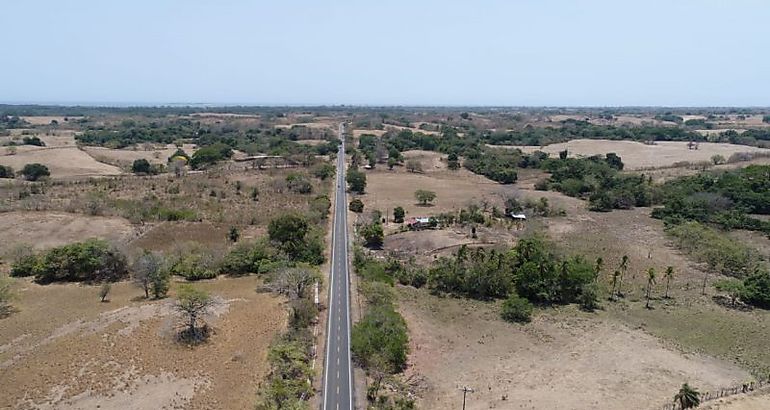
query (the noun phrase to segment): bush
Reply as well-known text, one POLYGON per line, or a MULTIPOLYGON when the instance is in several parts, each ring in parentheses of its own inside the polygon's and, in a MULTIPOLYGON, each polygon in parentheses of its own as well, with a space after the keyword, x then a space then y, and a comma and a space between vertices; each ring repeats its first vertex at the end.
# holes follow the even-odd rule
POLYGON ((415 197, 421 205, 426 206, 436 198, 436 193, 432 191, 422 190, 417 190, 414 194, 415 197))
POLYGON ((3 276, 0 276, 0 318, 4 317, 12 312, 11 304, 9 303, 14 299, 15 295, 11 287, 12 285, 11 281, 7 278, 3 276))
POLYGON ((363 238, 365 242, 365 246, 375 248, 379 248, 382 246, 384 238, 384 234, 382 226, 380 223, 374 223, 362 226, 360 229, 360 233, 363 238))
POLYGON ((674 242, 677 247, 694 258, 698 262, 706 263, 710 269, 727 276, 743 277, 756 270, 760 263, 761 256, 755 249, 748 247, 738 241, 720 233, 712 228, 697 222, 686 222, 681 224, 668 227, 667 232, 675 238, 674 242))
POLYGON ((264 273, 262 266, 269 262, 274 255, 274 251, 267 242, 259 242, 251 244, 243 243, 236 246, 224 257, 219 269, 220 273, 237 276, 253 273, 257 274, 264 273))
POLYGON ((311 183, 304 176, 296 174, 289 174, 286 178, 287 183, 289 190, 295 193, 304 194, 308 194, 312 193, 313 187, 311 183))
POLYGON ((29 181, 36 181, 44 177, 50 176, 50 172, 48 168, 44 165, 37 163, 32 163, 24 166, 21 172, 25 179, 29 181))
POLYGON ((502 303, 501 316, 504 320, 511 322, 526 323, 530 321, 533 308, 532 304, 527 299, 520 297, 517 294, 513 293, 502 303))
POLYGON ((194 169, 199 169, 223 160, 232 157, 233 153, 232 149, 224 144, 219 143, 200 148, 195 152, 190 160, 190 166, 194 169))
POLYGON ((770 309, 770 272, 763 270, 759 270, 748 276, 744 281, 744 289, 741 298, 747 303, 766 309, 770 309))
POLYGON ((125 257, 105 241, 92 239, 84 242, 76 243, 54 248, 39 256, 29 256, 23 257, 14 262, 11 272, 13 276, 27 276, 34 275, 36 280, 41 283, 48 283, 58 281, 81 281, 90 282, 113 281, 125 278, 128 274, 127 262, 125 257))
POLYGON ((190 281, 215 278, 219 271, 217 262, 212 254, 208 252, 200 250, 192 250, 178 256, 176 260, 172 261, 170 272, 173 274, 181 276, 190 281))
POLYGON ((392 306, 384 305, 376 305, 369 308, 363 318, 354 325, 351 335, 351 349, 353 357, 364 369, 377 369, 387 373, 397 373, 403 370, 406 366, 408 350, 408 336, 406 323, 402 316, 394 311, 392 306))
POLYGON ((317 178, 324 180, 328 179, 334 176, 336 172, 336 169, 334 165, 327 163, 323 163, 314 167, 312 171, 313 175, 317 178))
POLYGON ((403 223, 404 221, 405 215, 405 211, 403 207, 399 206, 394 208, 394 222, 397 223, 403 223))
POLYGON ((46 146, 45 144, 39 137, 35 136, 29 137, 30 136, 27 136, 23 137, 22 142, 25 145, 32 145, 37 146, 44 147, 46 146))
POLYGON ((15 176, 13 168, 9 166, 0 165, 0 178, 14 178, 15 176))
POLYGON ((360 171, 352 169, 347 172, 346 181, 350 190, 350 191, 361 194, 365 193, 366 181, 366 174, 360 171))
POLYGON ((349 209, 351 212, 358 213, 362 213, 364 209, 364 205, 362 201, 360 199, 356 198, 356 199, 351 200, 349 204, 349 209))
POLYGON ((133 161, 132 168, 132 172, 138 174, 152 174, 152 167, 148 160, 144 159, 138 159, 133 161))

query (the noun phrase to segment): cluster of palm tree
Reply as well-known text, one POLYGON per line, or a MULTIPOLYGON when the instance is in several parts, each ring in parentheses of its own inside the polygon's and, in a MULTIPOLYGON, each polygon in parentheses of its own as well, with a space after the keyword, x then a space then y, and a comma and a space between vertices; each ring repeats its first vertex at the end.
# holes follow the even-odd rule
MULTIPOLYGON (((623 280, 628 270, 629 259, 627 255, 623 255, 617 269, 615 269, 611 278, 611 289, 610 300, 615 301, 620 297, 624 296, 622 289, 623 280)), ((652 296, 653 286, 657 284, 657 275, 655 269, 651 267, 647 271, 646 300, 646 308, 651 309, 650 301, 652 296)), ((669 298, 670 283, 674 275, 674 267, 668 266, 665 271, 664 276, 666 282, 665 299, 669 298)), ((596 266, 597 278, 603 266, 603 260, 600 256, 596 262, 596 266)))
POLYGON ((674 396, 674 401, 680 405, 681 409, 685 409, 694 408, 700 405, 700 394, 695 388, 690 387, 687 383, 683 384, 678 393, 674 396))

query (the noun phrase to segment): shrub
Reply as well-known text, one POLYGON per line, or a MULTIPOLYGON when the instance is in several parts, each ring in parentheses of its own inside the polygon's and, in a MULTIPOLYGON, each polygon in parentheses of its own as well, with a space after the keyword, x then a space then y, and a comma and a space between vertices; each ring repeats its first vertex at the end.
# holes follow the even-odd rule
POLYGON ((417 190, 414 194, 415 197, 421 205, 426 206, 436 198, 436 193, 432 191, 422 190, 417 190))
POLYGON ((243 243, 236 246, 224 257, 219 269, 220 273, 225 274, 238 276, 253 273, 258 274, 263 272, 263 266, 270 261, 274 254, 274 251, 267 242, 262 241, 252 244, 243 243))
POLYGON ((3 276, 0 276, 0 318, 6 316, 12 312, 11 301, 14 299, 15 295, 11 287, 12 285, 11 281, 7 278, 3 276))
POLYGON ((404 221, 405 215, 405 211, 403 207, 399 206, 394 208, 394 222, 397 223, 403 223, 404 221))
POLYGON ((9 166, 0 165, 0 178, 14 178, 15 176, 13 168, 9 166))
POLYGON ((410 159, 405 162, 405 167, 409 172, 416 173, 421 173, 423 172, 423 168, 422 164, 419 160, 415 159, 410 159))
POLYGON ((325 180, 334 176, 336 172, 336 169, 334 165, 327 163, 323 163, 318 165, 313 168, 312 172, 315 177, 320 179, 325 180))
POLYGON ((761 256, 755 249, 745 246, 740 242, 718 232, 712 228, 699 223, 690 221, 677 225, 671 225, 666 231, 675 238, 675 245, 686 253, 693 257, 696 261, 706 263, 711 269, 727 276, 744 277, 749 273, 755 271, 760 262, 761 256))
POLYGON ((362 213, 364 209, 364 205, 362 201, 357 198, 350 201, 349 206, 349 210, 352 212, 358 213, 362 213))
POLYGON ((148 174, 152 173, 152 167, 148 160, 141 158, 143 159, 138 159, 133 161, 132 168, 132 172, 138 174, 148 174))
POLYGON ((290 190, 295 193, 304 194, 310 194, 313 189, 312 185, 304 176, 296 174, 291 174, 286 177, 287 185, 290 190))
POLYGON ((502 303, 501 316, 504 320, 511 322, 525 323, 530 321, 533 308, 532 304, 527 299, 520 297, 517 294, 513 293, 502 303))
POLYGON ((360 228, 360 232, 365 242, 365 246, 374 248, 378 248, 382 246, 384 238, 384 234, 382 226, 380 223, 373 223, 371 224, 365 225, 360 228))
POLYGON ((190 160, 190 166, 194 169, 199 169, 223 160, 232 157, 233 153, 232 149, 224 144, 219 143, 200 148, 195 152, 190 160))
POLYGON ((215 278, 218 273, 217 262, 211 253, 201 250, 192 250, 178 256, 176 260, 172 261, 170 272, 173 274, 181 276, 190 281, 215 278))
POLYGON ((161 268, 156 270, 148 276, 149 280, 149 287, 150 291, 155 299, 160 299, 166 297, 170 286, 170 278, 171 274, 169 270, 165 268, 161 268))
POLYGON ((770 309, 770 272, 763 270, 758 270, 747 277, 744 281, 744 289, 741 298, 747 303, 766 309, 770 309))
POLYGON ((37 282, 48 283, 56 281, 79 281, 94 282, 119 280, 127 276, 128 272, 126 258, 106 242, 101 240, 92 239, 87 241, 54 248, 37 257, 30 256, 19 259, 12 265, 12 276, 28 276, 33 273, 37 282))
POLYGON ((397 373, 405 369, 408 351, 408 338, 406 322, 391 306, 383 305, 378 305, 370 307, 362 319, 354 325, 351 335, 351 349, 353 357, 361 366, 367 369, 375 368, 388 373, 397 373))
POLYGON ((366 174, 360 171, 352 169, 347 172, 346 181, 350 190, 350 191, 362 194, 365 192, 366 182, 366 174))
POLYGON ((27 136, 23 137, 22 142, 25 145, 32 145, 37 146, 44 147, 46 146, 45 144, 39 137, 35 136, 29 137, 30 136, 27 136))
POLYGON ((36 181, 44 177, 50 176, 50 172, 48 168, 44 165, 37 163, 32 163, 24 166, 21 172, 25 179, 29 181, 36 181))

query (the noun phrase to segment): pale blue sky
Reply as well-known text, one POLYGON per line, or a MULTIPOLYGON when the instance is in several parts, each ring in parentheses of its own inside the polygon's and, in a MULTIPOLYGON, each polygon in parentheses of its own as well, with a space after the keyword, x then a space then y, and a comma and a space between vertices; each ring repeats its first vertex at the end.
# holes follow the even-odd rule
POLYGON ((250 1, 240 0, 3 0, 0 9, 0 102, 177 103, 433 105, 565 105, 770 106, 770 0, 650 0, 646 1, 600 0, 466 0, 250 1))

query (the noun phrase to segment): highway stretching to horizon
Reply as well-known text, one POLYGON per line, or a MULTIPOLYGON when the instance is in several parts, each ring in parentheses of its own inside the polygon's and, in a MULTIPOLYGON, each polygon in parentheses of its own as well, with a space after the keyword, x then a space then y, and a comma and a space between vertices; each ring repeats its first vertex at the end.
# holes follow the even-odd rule
POLYGON ((345 164, 344 125, 340 124, 339 129, 339 136, 342 141, 337 156, 337 165, 335 199, 335 211, 333 219, 333 226, 331 264, 329 279, 328 325, 324 371, 323 410, 350 410, 354 408, 353 397, 353 386, 350 347, 350 323, 348 251, 347 206, 345 183, 345 164))

